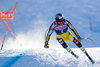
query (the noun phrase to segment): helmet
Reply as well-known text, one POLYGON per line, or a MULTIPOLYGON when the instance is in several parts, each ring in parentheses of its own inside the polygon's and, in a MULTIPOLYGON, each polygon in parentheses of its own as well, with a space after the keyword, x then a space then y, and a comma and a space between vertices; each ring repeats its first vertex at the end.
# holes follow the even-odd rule
POLYGON ((61 13, 57 13, 55 17, 56 22, 62 22, 63 20, 63 15, 61 13))

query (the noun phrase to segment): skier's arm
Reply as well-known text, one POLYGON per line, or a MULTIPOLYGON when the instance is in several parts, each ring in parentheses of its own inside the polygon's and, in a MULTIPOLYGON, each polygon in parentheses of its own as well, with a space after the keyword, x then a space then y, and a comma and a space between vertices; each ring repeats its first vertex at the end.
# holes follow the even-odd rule
POLYGON ((73 26, 68 20, 65 20, 69 23, 67 23, 68 27, 72 30, 79 40, 81 38, 78 33, 77 31, 73 26))
POLYGON ((48 42, 49 42, 50 37, 53 32, 54 28, 53 27, 53 23, 52 23, 47 34, 45 42, 45 46, 43 47, 49 48, 48 42))

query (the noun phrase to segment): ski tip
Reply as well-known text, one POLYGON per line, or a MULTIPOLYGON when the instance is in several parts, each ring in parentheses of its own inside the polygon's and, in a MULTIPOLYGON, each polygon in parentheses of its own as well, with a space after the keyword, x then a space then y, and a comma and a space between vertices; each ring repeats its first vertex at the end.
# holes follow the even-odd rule
POLYGON ((96 62, 92 60, 91 61, 93 65, 94 63, 96 62))
POLYGON ((76 59, 80 58, 78 57, 80 56, 76 56, 76 59))
POLYGON ((94 62, 93 60, 92 64, 96 63, 94 62))

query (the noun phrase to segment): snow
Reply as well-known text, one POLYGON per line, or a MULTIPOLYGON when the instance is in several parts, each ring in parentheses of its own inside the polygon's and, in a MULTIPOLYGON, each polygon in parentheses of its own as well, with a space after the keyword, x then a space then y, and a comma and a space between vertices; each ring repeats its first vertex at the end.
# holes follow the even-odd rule
POLYGON ((100 65, 100 61, 99 57, 100 57, 99 51, 100 53, 100 48, 86 48, 86 49, 89 54, 93 59, 95 62, 95 64, 92 64, 89 60, 81 50, 77 48, 71 48, 75 53, 76 54, 80 57, 77 59, 74 57, 64 49, 62 48, 50 49, 52 48, 48 49, 43 49, 37 48, 39 49, 27 50, 4 50, 0 52, 0 60, 2 60, 2 62, 0 62, 0 67, 10 67, 8 66, 15 67, 99 67, 100 65))
MULTIPOLYGON (((14 17, 9 28, 11 29, 11 30, 15 35, 17 39, 17 40, 14 39, 9 31, 8 31, 6 40, 5 41, 4 46, 2 51, 0 51, 0 67, 42 67, 100 67, 100 58, 99 60, 100 54, 99 55, 100 49, 100 37, 99 39, 100 33, 100 27, 99 29, 100 23, 100 4, 99 6, 100 0, 41 0, 10 0, 12 1, 7 0, 3 0, 1 1, 0 2, 0 10, 6 12, 11 10, 15 5, 17 1, 18 3, 18 5, 15 12, 14 17), (79 60, 75 58, 64 49, 62 47, 56 40, 56 36, 55 32, 51 37, 49 44, 50 48, 49 49, 45 49, 44 46, 44 36, 45 32, 53 21, 54 21, 55 14, 61 12, 64 16, 64 17, 70 21, 77 30, 79 33, 81 37, 89 37, 95 41, 91 41, 87 39, 82 40, 81 42, 82 44, 86 49, 89 54, 94 60, 96 62, 93 66, 91 63, 82 51, 73 44, 75 43, 69 42, 67 43, 75 53, 76 54, 79 56, 79 60)), ((7 29, 1 19, 0 21, 0 45, 1 47, 2 40, 7 29)))

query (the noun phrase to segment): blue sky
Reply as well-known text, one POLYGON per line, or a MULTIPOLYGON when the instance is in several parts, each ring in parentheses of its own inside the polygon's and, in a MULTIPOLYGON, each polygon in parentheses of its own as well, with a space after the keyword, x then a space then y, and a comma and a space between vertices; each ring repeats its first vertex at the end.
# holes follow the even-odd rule
MULTIPOLYGON (((100 9, 99 0, 81 0, 63 0, 32 0, 1 0, 0 3, 0 10, 5 11, 5 12, 9 11, 14 8, 14 7, 17 1, 18 3, 18 7, 17 5, 16 11, 14 17, 14 18, 11 23, 10 28, 16 36, 20 34, 26 35, 27 32, 29 36, 30 35, 30 37, 35 35, 37 34, 38 36, 40 32, 43 38, 44 34, 44 32, 48 29, 50 25, 54 20, 55 14, 60 12, 61 13, 63 14, 65 18, 69 20, 77 30, 79 32, 80 36, 85 37, 89 37, 93 39, 95 41, 93 42, 87 40, 83 40, 82 43, 83 43, 85 47, 99 47, 100 41, 99 43, 100 38, 97 37, 100 35, 100 28, 99 30, 100 22, 99 18, 100 16, 100 9), (29 31, 32 34, 32 35, 29 34, 29 31)), ((1 30, 0 34, 1 38, 0 37, 0 42, 2 42, 3 37, 5 33, 6 27, 2 21, 0 19, 0 30, 1 30)), ((8 33, 6 41, 11 37, 13 38, 9 31, 8 33)), ((53 37, 56 36, 54 32, 53 34, 53 37)), ((51 41, 52 43, 52 39, 55 40, 52 38, 51 37, 51 41)), ((42 38, 39 39, 42 40, 42 38)), ((73 47, 73 45, 70 46, 73 47)))

